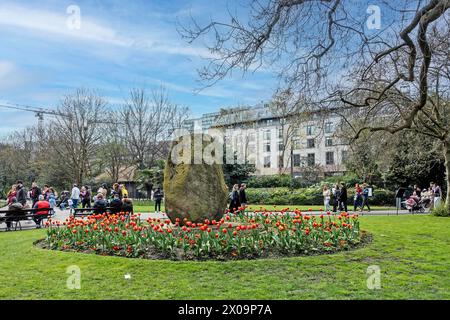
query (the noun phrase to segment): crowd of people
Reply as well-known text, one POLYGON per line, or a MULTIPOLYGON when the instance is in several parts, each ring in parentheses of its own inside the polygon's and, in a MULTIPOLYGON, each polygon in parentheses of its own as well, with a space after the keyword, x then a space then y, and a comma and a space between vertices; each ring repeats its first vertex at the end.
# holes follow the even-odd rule
MULTIPOLYGON (((328 185, 324 185, 323 188, 324 210, 327 211, 331 211, 335 212, 340 211, 348 212, 348 194, 347 187, 345 183, 341 182, 342 183, 337 183, 330 189, 328 185)), ((370 213, 369 197, 372 196, 370 187, 365 183, 362 184, 356 183, 354 187, 353 211, 363 211, 366 206, 370 213)))
POLYGON ((430 182, 429 187, 422 189, 419 185, 414 185, 412 194, 410 196, 405 202, 408 210, 411 211, 415 211, 423 209, 437 207, 441 204, 442 194, 442 189, 438 184, 434 182, 430 182))

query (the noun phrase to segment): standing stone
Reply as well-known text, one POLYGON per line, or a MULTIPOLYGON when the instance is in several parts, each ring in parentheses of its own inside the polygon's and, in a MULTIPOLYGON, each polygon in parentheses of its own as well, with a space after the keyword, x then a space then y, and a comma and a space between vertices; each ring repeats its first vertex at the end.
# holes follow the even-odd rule
POLYGON ((192 134, 187 136, 183 136, 180 142, 175 141, 172 145, 171 150, 164 172, 164 180, 165 210, 173 224, 178 217, 182 226, 184 217, 193 222, 202 222, 206 219, 220 219, 226 211, 228 199, 228 193, 221 164, 207 164, 202 156, 203 152, 211 149, 210 136, 203 134, 192 134), (187 160, 182 163, 176 157, 183 153, 184 160, 191 159, 190 164, 187 160), (184 148, 182 152, 179 151, 184 148))

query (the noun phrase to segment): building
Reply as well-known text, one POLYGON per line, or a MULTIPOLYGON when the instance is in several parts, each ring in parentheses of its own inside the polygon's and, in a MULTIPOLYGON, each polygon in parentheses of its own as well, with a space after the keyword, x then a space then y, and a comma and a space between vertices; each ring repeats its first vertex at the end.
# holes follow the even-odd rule
POLYGON ((182 127, 190 132, 200 132, 207 133, 212 130, 221 130, 224 136, 224 140, 227 146, 236 153, 236 161, 255 163, 257 175, 270 175, 280 173, 292 173, 296 176, 301 176, 308 171, 315 170, 320 176, 341 175, 346 171, 343 161, 347 154, 348 145, 342 143, 336 133, 341 124, 341 117, 334 115, 325 115, 318 113, 312 113, 302 116, 300 121, 291 122, 287 119, 274 114, 268 104, 261 104, 253 107, 244 107, 224 109, 214 113, 203 114, 200 118, 186 120, 182 127))

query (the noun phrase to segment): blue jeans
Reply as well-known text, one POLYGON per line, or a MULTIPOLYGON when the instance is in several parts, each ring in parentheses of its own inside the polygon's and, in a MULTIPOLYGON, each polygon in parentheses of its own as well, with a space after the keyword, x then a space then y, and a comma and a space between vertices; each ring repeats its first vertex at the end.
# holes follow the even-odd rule
POLYGON ((74 209, 78 207, 78 203, 79 199, 72 199, 72 209, 74 209))

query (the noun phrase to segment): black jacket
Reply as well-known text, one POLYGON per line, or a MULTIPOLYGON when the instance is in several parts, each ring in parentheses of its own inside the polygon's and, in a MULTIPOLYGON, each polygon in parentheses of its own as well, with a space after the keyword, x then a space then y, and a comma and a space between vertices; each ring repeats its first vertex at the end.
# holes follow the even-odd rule
POLYGON ((122 201, 119 199, 113 199, 110 203, 110 205, 111 211, 117 213, 121 211, 122 209, 122 201))
POLYGON ((107 206, 107 202, 105 200, 101 199, 102 200, 96 200, 94 203, 93 207, 95 212, 98 213, 104 213, 107 206))
POLYGON ((16 197, 17 198, 17 202, 21 203, 23 206, 26 205, 27 199, 26 192, 23 186, 18 189, 16 197))
POLYGON ((239 197, 241 205, 243 203, 247 203, 247 201, 245 189, 240 189, 239 192, 239 197))
POLYGON ((347 189, 346 187, 342 187, 341 189, 340 196, 340 201, 342 202, 346 202, 348 200, 347 189))
POLYGON ((154 195, 153 196, 154 200, 158 202, 160 202, 164 197, 164 195, 162 191, 155 191, 154 195))

